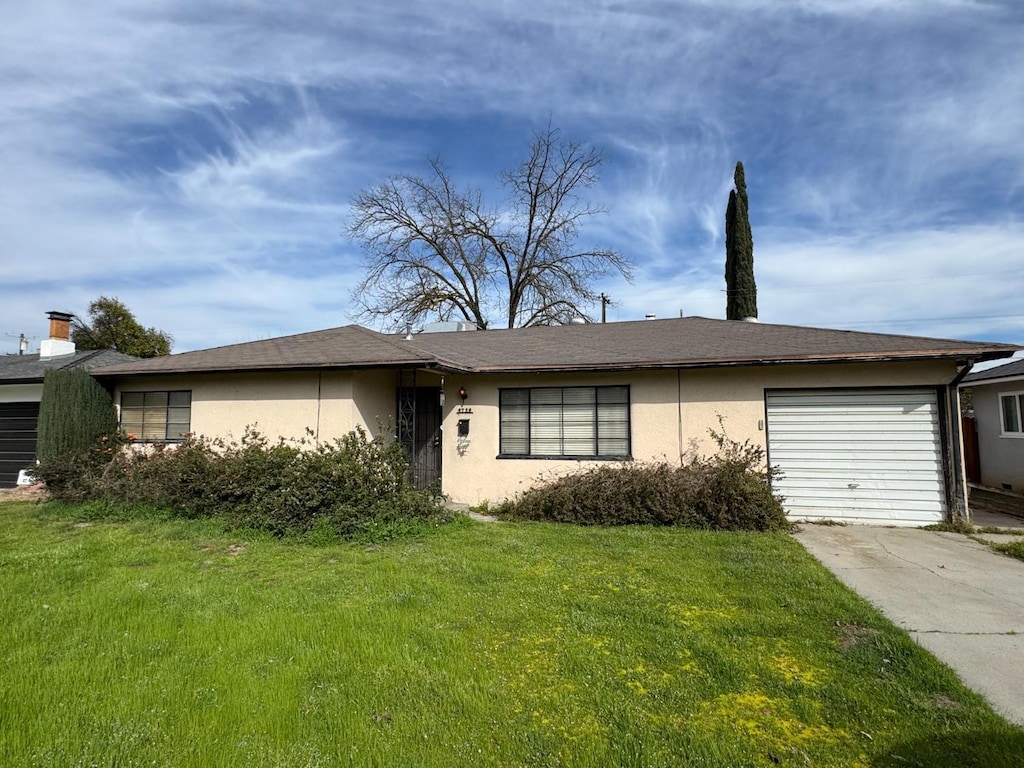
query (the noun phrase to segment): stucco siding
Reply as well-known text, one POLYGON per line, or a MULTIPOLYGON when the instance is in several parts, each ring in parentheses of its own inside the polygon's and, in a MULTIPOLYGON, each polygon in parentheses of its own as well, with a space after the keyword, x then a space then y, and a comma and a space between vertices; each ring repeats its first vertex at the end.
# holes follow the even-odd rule
POLYGON ((362 371, 354 373, 352 380, 350 429, 357 425, 362 425, 373 437, 378 435, 383 431, 389 434, 394 434, 395 420, 397 372, 390 371, 362 371))
POLYGON ((381 372, 314 372, 270 374, 235 374, 139 378, 120 382, 114 391, 115 403, 119 403, 121 391, 190 390, 192 394, 190 431, 198 435, 236 440, 251 426, 271 439, 329 441, 361 426, 373 435, 378 432, 378 423, 393 423, 394 375, 381 372), (362 400, 356 404, 354 393, 362 400))
POLYGON ((677 420, 664 418, 667 397, 675 404, 676 381, 675 372, 639 372, 582 376, 449 376, 445 383, 445 408, 442 468, 442 489, 453 501, 474 504, 486 500, 501 500, 529 487, 538 480, 562 474, 604 462, 591 460, 523 459, 499 459, 499 389, 513 387, 544 387, 630 385, 631 449, 633 457, 667 456, 670 460, 678 454, 677 420), (467 438, 457 439, 457 422, 461 419, 469 420, 470 433, 467 438), (468 396, 464 405, 458 395, 459 386, 466 386, 468 396))
POLYGON ((1014 492, 1024 492, 1024 437, 1002 436, 999 394, 1024 391, 1024 380, 997 384, 972 386, 973 406, 977 425, 982 484, 994 488, 1003 488, 1008 484, 1014 492))
POLYGON ((475 504, 485 500, 498 501, 527 489, 536 482, 600 463, 594 460, 497 459, 499 435, 498 390, 502 387, 629 385, 630 389, 631 451, 634 460, 679 462, 681 456, 714 451, 710 430, 723 431, 729 439, 766 447, 764 389, 785 388, 944 386, 956 375, 955 365, 949 361, 919 363, 776 366, 670 371, 644 371, 586 375, 450 376, 446 383, 443 473, 443 489, 454 501, 475 504), (455 439, 458 419, 470 420, 470 435, 463 441, 455 439), (464 407, 456 394, 461 385, 469 392, 464 407), (473 413, 458 413, 460 407, 473 413))

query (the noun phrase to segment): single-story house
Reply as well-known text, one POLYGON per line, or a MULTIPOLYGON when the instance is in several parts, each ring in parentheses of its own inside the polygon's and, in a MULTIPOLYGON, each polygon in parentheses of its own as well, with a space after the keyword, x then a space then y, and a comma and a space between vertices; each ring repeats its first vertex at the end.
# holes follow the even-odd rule
POLYGON ((965 377, 960 386, 971 390, 978 449, 978 462, 980 470, 980 484, 990 487, 1024 494, 1024 358, 983 371, 973 372, 965 377))
POLYGON ((931 524, 965 508, 957 385, 973 362, 1010 356, 1016 346, 689 317, 685 318, 501 330, 383 334, 355 325, 115 365, 92 372, 113 392, 124 428, 144 440, 177 440, 183 432, 237 439, 249 424, 268 436, 326 441, 360 426, 372 433, 391 432, 408 448, 419 485, 437 484, 452 501, 471 504, 510 497, 545 478, 600 463, 631 459, 679 461, 694 451, 713 451, 710 430, 724 430, 730 439, 762 446, 784 474, 778 484, 790 516, 903 525, 931 524))
POLYGON ((48 315, 50 326, 49 337, 41 342, 38 354, 0 355, 0 488, 14 488, 22 471, 35 465, 37 425, 45 372, 51 369, 80 368, 86 370, 108 365, 133 361, 133 357, 110 350, 76 351, 74 343, 70 341, 70 322, 73 315, 52 310, 48 315))

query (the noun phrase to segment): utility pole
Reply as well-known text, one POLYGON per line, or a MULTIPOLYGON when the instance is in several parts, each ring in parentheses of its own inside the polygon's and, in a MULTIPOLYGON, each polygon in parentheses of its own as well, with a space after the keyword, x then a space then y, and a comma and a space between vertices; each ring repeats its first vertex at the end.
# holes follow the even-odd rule
POLYGON ((612 301, 606 294, 602 292, 599 297, 601 301, 601 322, 602 324, 606 323, 606 309, 607 305, 612 301))

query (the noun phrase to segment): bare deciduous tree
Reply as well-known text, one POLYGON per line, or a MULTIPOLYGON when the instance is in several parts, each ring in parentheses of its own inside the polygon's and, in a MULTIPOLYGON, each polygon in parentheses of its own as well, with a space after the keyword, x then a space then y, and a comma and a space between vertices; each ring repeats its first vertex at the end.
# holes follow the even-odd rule
POLYGON ((480 190, 459 190, 439 159, 431 159, 429 177, 397 176, 355 197, 348 234, 363 245, 367 254, 366 275, 353 294, 363 317, 397 325, 430 317, 468 320, 485 329, 499 312, 508 328, 562 322, 589 317, 584 308, 599 298, 592 285, 599 279, 616 273, 631 278, 631 264, 615 251, 601 249, 579 250, 576 246, 581 221, 604 210, 581 201, 579 193, 595 184, 602 159, 598 151, 574 141, 561 139, 556 129, 549 128, 535 135, 526 160, 499 178, 509 193, 504 209, 487 209, 480 190))

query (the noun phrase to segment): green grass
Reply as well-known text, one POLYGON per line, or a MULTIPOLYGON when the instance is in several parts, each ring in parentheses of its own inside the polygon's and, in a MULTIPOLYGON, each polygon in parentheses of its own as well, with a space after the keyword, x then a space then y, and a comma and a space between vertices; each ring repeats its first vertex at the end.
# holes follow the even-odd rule
POLYGON ((881 766, 1019 766, 1024 734, 1000 719, 946 669, 839 583, 786 535, 730 534, 643 528, 581 528, 543 524, 456 524, 380 546, 297 544, 227 533, 210 521, 99 522, 76 526, 73 509, 23 503, 0 505, 0 763, 7 766, 881 766))

